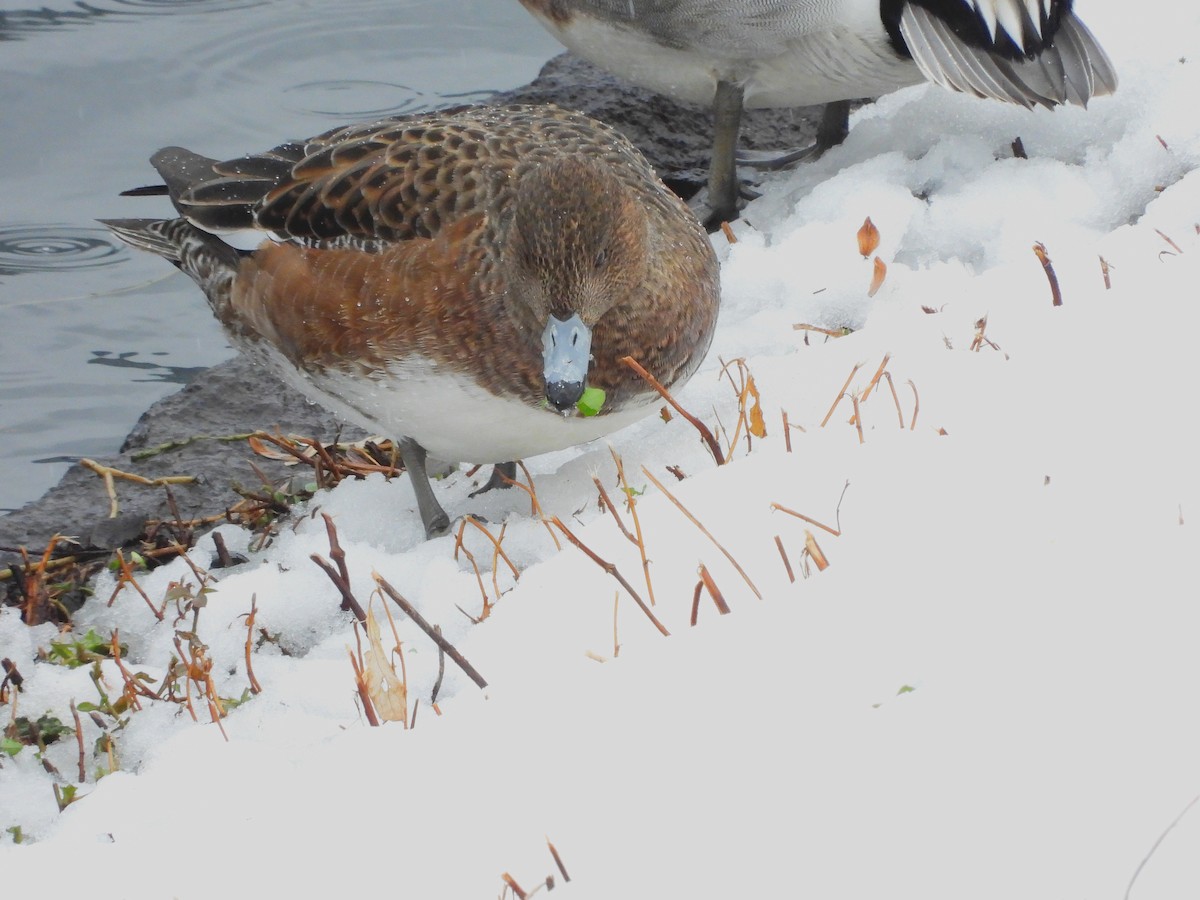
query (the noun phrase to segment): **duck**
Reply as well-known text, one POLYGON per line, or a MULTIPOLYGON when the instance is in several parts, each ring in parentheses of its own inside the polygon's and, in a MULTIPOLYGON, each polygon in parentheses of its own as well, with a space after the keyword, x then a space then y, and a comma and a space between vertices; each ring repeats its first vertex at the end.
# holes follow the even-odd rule
POLYGON ((638 85, 681 101, 710 106, 713 112, 713 148, 707 195, 710 225, 736 219, 742 191, 737 176, 737 141, 743 109, 826 105, 812 146, 759 163, 770 169, 818 157, 847 136, 851 100, 877 97, 927 80, 947 89, 1027 107, 1086 106, 1093 97, 1111 94, 1118 87, 1114 67, 1099 43, 1073 10, 1072 0, 519 0, 548 31, 575 54, 638 85))
POLYGON ((697 370, 711 343, 719 308, 719 269, 710 238, 689 208, 662 183, 641 153, 615 129, 586 116, 553 106, 463 107, 348 126, 222 162, 179 147, 162 148, 150 158, 163 183, 124 192, 131 195, 168 194, 178 216, 166 219, 105 219, 100 222, 131 246, 164 257, 198 284, 233 346, 345 420, 396 440, 428 539, 447 533, 450 523, 427 475, 430 460, 486 464, 511 474, 513 461, 574 446, 612 433, 654 412, 661 396, 621 359, 631 356, 671 391, 680 389, 697 370), (237 249, 249 231, 253 249, 237 249))

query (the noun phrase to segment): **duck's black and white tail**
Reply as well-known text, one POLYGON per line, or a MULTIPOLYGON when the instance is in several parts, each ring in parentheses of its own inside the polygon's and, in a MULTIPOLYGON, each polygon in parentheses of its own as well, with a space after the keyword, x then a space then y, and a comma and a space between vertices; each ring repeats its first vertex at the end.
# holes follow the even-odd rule
POLYGON ((115 219, 99 221, 122 240, 134 248, 150 252, 169 260, 201 287, 216 312, 221 315, 220 309, 228 300, 233 279, 244 254, 219 238, 194 226, 184 218, 166 220, 152 219, 115 219))
POLYGON ((964 30, 962 18, 947 19, 914 2, 905 2, 897 27, 912 58, 928 80, 952 90, 1031 107, 1038 105, 1049 107, 1066 104, 1085 106, 1093 97, 1113 93, 1117 86, 1117 77, 1110 60, 1088 28, 1062 0, 948 0, 953 4, 965 3, 973 15, 972 28, 964 30))

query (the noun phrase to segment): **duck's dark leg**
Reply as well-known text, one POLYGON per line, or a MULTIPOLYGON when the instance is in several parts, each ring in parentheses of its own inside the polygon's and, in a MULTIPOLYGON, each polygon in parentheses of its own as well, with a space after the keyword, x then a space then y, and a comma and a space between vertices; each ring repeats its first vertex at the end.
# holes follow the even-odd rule
POLYGON ((848 122, 851 100, 842 100, 826 104, 812 145, 777 156, 746 154, 739 157, 738 161, 754 168, 773 171, 778 170, 799 162, 816 160, 828 150, 841 144, 847 138, 849 127, 848 122))
POLYGON ((434 496, 426 469, 426 450, 414 440, 406 438, 398 442, 399 451, 411 481, 427 538, 437 537, 448 533, 450 525, 449 518, 434 496))
POLYGON ((510 488, 516 476, 516 462, 510 462, 494 464, 488 483, 469 494, 471 498, 495 489, 510 488))
POLYGON ((743 86, 726 81, 718 81, 713 103, 714 125, 714 140, 708 187, 708 202, 711 212, 709 224, 718 225, 723 221, 734 221, 738 215, 739 184, 736 170, 737 160, 737 146, 743 107, 743 86))

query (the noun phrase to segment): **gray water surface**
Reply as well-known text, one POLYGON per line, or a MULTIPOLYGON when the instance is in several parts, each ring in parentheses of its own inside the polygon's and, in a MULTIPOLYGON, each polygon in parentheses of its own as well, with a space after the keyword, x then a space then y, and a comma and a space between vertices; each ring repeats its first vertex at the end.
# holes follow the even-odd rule
POLYGON ((200 370, 233 355, 197 287, 161 259, 126 249, 95 223, 96 218, 170 215, 165 198, 119 198, 121 190, 157 181, 146 159, 157 148, 175 143, 221 159, 268 148, 288 138, 311 136, 338 124, 477 100, 532 80, 543 63, 562 49, 512 0, 107 0, 39 6, 0 1, 0 511, 21 506, 55 483, 73 459, 113 453, 142 411, 200 370))

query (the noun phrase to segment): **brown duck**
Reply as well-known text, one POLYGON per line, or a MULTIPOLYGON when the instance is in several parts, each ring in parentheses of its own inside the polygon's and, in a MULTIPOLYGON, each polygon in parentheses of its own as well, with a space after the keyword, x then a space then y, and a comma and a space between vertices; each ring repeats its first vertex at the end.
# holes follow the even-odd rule
POLYGON ((290 384, 351 422, 398 440, 428 536, 443 534, 450 524, 425 474, 426 453, 448 462, 501 463, 578 444, 612 432, 653 412, 657 395, 619 359, 631 355, 668 387, 678 388, 696 371, 710 344, 719 306, 719 270, 709 240, 694 217, 625 138, 600 122, 552 106, 468 107, 340 128, 305 141, 285 143, 269 151, 220 163, 180 148, 165 148, 151 158, 165 185, 129 193, 168 193, 181 218, 105 220, 105 224, 130 245, 164 256, 196 281, 237 348, 270 366, 290 384), (212 232, 253 229, 266 237, 254 251, 237 250, 212 232), (587 387, 605 392, 598 414, 584 416, 576 406, 587 387))

